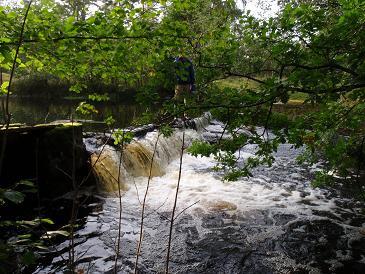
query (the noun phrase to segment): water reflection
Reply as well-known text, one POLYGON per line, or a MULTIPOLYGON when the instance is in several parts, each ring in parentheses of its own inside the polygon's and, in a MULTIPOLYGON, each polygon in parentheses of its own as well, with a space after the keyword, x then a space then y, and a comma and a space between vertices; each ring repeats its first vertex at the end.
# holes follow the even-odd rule
MULTIPOLYGON (((75 114, 75 109, 82 100, 55 99, 51 100, 36 98, 38 99, 14 97, 10 99, 9 105, 9 109, 12 115, 11 123, 24 123, 30 125, 61 120, 70 119, 71 115, 76 119, 83 119, 103 122, 107 117, 112 116, 116 121, 116 127, 125 127, 131 124, 132 120, 139 117, 145 109, 131 101, 114 101, 94 103, 98 113, 87 115, 75 114)), ((97 123, 89 124, 89 123, 84 126, 89 130, 102 130, 106 128, 104 124, 97 123)))

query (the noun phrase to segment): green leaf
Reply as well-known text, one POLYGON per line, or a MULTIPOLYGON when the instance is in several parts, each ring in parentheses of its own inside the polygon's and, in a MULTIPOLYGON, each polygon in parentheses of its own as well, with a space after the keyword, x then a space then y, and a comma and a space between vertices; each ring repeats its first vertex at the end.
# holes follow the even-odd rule
POLYGON ((32 265, 36 263, 37 258, 34 253, 34 252, 29 251, 25 253, 21 256, 21 260, 23 264, 28 265, 32 265))
POLYGON ((62 230, 56 230, 54 231, 47 231, 46 234, 41 237, 43 239, 47 239, 51 237, 53 237, 59 235, 67 237, 70 235, 69 232, 62 230))
POLYGON ((41 221, 41 222, 53 225, 54 223, 51 219, 47 218, 43 218, 39 220, 41 221))
POLYGON ((19 186, 17 185, 22 185, 31 187, 35 187, 34 183, 30 181, 24 180, 22 180, 15 185, 19 186))
POLYGON ((82 90, 84 90, 87 86, 85 84, 79 83, 77 83, 73 85, 69 88, 69 90, 78 94, 82 92, 82 90))
POLYGON ((189 147, 187 151, 192 155, 196 157, 199 155, 208 157, 215 152, 214 146, 208 143, 200 141, 193 141, 192 145, 189 147))
POLYGON ((19 204, 23 202, 25 197, 26 196, 22 193, 17 191, 11 190, 6 190, 3 194, 4 198, 16 204, 19 204))
POLYGON ((95 107, 95 106, 92 105, 85 102, 81 102, 77 108, 76 107, 76 111, 84 115, 86 115, 94 113, 98 113, 98 112, 95 107))
POLYGON ((114 143, 116 145, 123 144, 127 144, 131 142, 132 141, 134 136, 132 132, 127 132, 120 129, 118 129, 113 133, 114 143))
POLYGON ((30 221, 24 220, 20 221, 17 221, 18 226, 19 225, 26 226, 24 227, 29 226, 35 226, 39 224, 40 223, 34 220, 30 221))
POLYGON ((105 119, 105 123, 109 126, 111 126, 115 124, 116 120, 111 116, 110 116, 105 119))
POLYGON ((164 137, 169 137, 171 136, 173 132, 173 128, 167 125, 163 125, 160 129, 160 131, 164 137))
POLYGON ((8 92, 9 81, 4 81, 1 86, 1 93, 3 94, 7 94, 8 92))
POLYGON ((105 101, 109 101, 110 98, 109 97, 107 93, 106 93, 102 95, 94 93, 95 94, 92 94, 88 95, 88 97, 90 100, 100 102, 105 101))
POLYGON ((45 251, 49 249, 45 246, 40 244, 39 244, 35 245, 34 246, 39 249, 45 251))
POLYGON ((16 236, 20 239, 28 239, 32 237, 32 235, 30 234, 24 234, 16 236))

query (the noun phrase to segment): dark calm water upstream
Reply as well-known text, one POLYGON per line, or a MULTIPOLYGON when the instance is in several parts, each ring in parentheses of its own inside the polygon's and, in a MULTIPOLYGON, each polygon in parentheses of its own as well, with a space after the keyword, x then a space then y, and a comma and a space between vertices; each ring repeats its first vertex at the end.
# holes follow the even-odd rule
MULTIPOLYGON (((49 100, 45 99, 23 98, 15 97, 10 99, 9 107, 12 117, 11 123, 24 123, 30 125, 42 123, 52 122, 56 120, 61 120, 70 119, 71 115, 76 119, 90 120, 102 122, 108 117, 111 116, 116 120, 116 127, 127 127, 134 119, 139 117, 144 110, 141 106, 137 105, 133 100, 123 101, 117 101, 99 102, 94 104, 98 112, 90 115, 82 115, 74 112, 81 101, 85 101, 81 99, 74 100, 58 99, 49 100)), ((84 126, 86 130, 103 130, 106 126, 99 123, 85 123, 84 126)))

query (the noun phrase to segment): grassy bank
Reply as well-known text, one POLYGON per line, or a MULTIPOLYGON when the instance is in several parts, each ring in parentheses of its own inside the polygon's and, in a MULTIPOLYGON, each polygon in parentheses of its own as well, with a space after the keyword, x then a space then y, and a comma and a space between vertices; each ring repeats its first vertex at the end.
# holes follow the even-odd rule
POLYGON ((223 89, 224 88, 226 87, 231 88, 237 88, 235 89, 242 88, 255 88, 259 85, 257 83, 251 80, 242 78, 240 77, 231 77, 224 79, 215 81, 214 83, 219 87, 223 89))
MULTIPOLYGON (((218 85, 218 87, 222 88, 222 89, 226 87, 231 88, 244 88, 253 89, 258 87, 258 84, 254 81, 247 79, 246 79, 239 77, 231 77, 224 79, 215 81, 214 83, 218 85)), ((301 104, 306 100, 308 99, 308 95, 304 93, 297 92, 290 94, 290 95, 288 103, 290 105, 296 105, 301 104)), ((264 78, 258 78, 262 80, 264 78)))

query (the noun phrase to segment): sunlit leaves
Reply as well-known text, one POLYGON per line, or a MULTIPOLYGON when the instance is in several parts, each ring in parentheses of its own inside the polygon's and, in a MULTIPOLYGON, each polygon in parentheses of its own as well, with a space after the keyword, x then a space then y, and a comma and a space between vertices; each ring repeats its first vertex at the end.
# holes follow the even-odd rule
POLYGON ((80 102, 77 108, 76 107, 76 111, 83 115, 93 114, 94 113, 98 113, 97 109, 92 105, 85 102, 80 102))
POLYGON ((114 131, 112 135, 114 139, 114 144, 117 145, 123 145, 127 144, 131 142, 133 138, 133 133, 128 131, 120 130, 122 129, 118 129, 114 131))
POLYGON ((112 116, 108 116, 105 120, 105 123, 108 124, 106 125, 110 127, 114 125, 116 121, 112 116))
POLYGON ((87 87, 86 84, 82 83, 78 83, 80 82, 76 83, 69 88, 69 90, 73 92, 78 93, 78 94, 82 92, 82 90, 86 88, 87 87))
POLYGON ((194 141, 190 147, 188 148, 188 152, 192 155, 196 157, 199 155, 209 157, 209 156, 217 151, 216 147, 208 143, 199 141, 194 141))
POLYGON ((41 223, 43 223, 53 225, 54 223, 51 219, 47 218, 43 218, 39 219, 41 223))
POLYGON ((1 86, 0 89, 1 87, 1 93, 4 94, 8 93, 8 91, 9 81, 4 81, 1 86))
POLYGON ((105 101, 109 101, 109 99, 110 99, 108 94, 107 93, 103 94, 99 94, 93 93, 95 94, 90 94, 88 95, 88 99, 90 99, 92 101, 101 102, 105 101))
MULTIPOLYGON (((130 1, 120 1, 118 7, 108 6, 85 17, 60 10, 60 4, 50 0, 44 5, 35 5, 30 13, 18 65, 24 67, 16 73, 25 74, 36 71, 57 76, 71 85, 71 91, 81 95, 87 91, 89 100, 97 102, 107 100, 107 96, 99 94, 102 89, 95 87, 94 82, 112 85, 119 90, 128 89, 138 90, 138 102, 150 108, 135 124, 149 123, 163 116, 172 116, 184 112, 184 105, 164 104, 164 110, 158 113, 150 110, 161 101, 161 91, 173 92, 175 77, 172 62, 173 58, 182 53, 192 59, 197 71, 198 88, 203 95, 200 103, 210 107, 214 116, 227 124, 227 130, 232 136, 232 140, 220 140, 219 147, 206 144, 193 145, 194 154, 209 155, 211 150, 226 164, 226 171, 231 168, 230 179, 249 173, 246 169, 233 167, 234 151, 248 143, 258 143, 257 158, 246 161, 245 166, 254 166, 260 163, 272 164, 270 155, 281 141, 289 140, 296 146, 306 145, 310 152, 308 157, 317 160, 321 157, 327 160, 328 168, 336 168, 340 174, 349 173, 356 157, 347 157, 353 147, 359 150, 363 134, 365 61, 363 51, 365 11, 362 1, 339 1, 340 5, 319 5, 312 1, 295 1, 283 8, 277 17, 266 20, 255 18, 247 13, 242 14, 235 8, 234 1, 144 1, 142 6, 130 1), (291 92, 299 92, 307 94, 306 104, 322 104, 321 109, 309 115, 293 118, 273 112, 269 114, 270 105, 277 102, 290 103, 291 92), (255 135, 248 137, 233 131, 243 126, 261 125, 276 131, 277 138, 268 143, 255 135), (210 83, 217 79, 225 78, 231 75, 239 75, 250 80, 250 86, 244 85, 239 88, 218 88, 210 83), (220 105, 235 106, 231 108, 215 107, 220 105), (218 155, 217 150, 228 152, 218 155), (351 86, 361 86, 351 90, 351 86)), ((14 52, 14 44, 17 40, 22 9, 0 9, 0 19, 4 25, 0 32, 0 66, 6 70, 10 70, 14 52)), ((90 103, 82 102, 77 110, 83 114, 94 114, 96 110, 90 103)), ((119 133, 118 143, 124 140, 119 133)), ((113 120, 109 119, 107 124, 112 125, 113 120)), ((1 91, 6 94, 6 85, 1 91)))
POLYGON ((171 136, 173 132, 173 128, 167 125, 163 125, 159 130, 161 134, 165 137, 169 137, 171 136))

